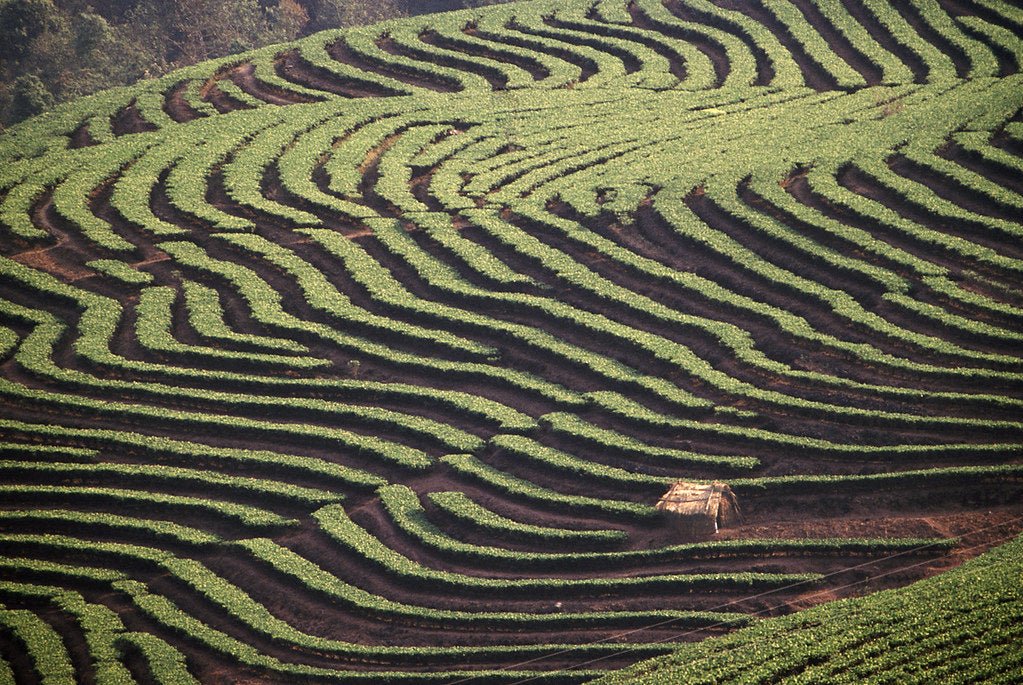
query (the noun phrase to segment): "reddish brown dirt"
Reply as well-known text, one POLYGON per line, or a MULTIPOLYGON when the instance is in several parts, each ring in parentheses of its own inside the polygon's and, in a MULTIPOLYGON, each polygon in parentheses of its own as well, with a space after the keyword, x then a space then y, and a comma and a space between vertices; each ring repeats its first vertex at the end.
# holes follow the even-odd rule
POLYGON ((157 130, 157 126, 147 121, 141 116, 134 99, 111 118, 111 129, 114 134, 118 136, 136 133, 150 132, 157 130))
POLYGON ((498 33, 476 27, 467 27, 464 31, 475 37, 494 43, 496 46, 509 45, 520 47, 552 56, 574 65, 580 69, 580 75, 574 82, 582 83, 598 72, 599 68, 596 62, 568 49, 561 49, 547 42, 542 42, 530 39, 528 35, 518 32, 515 22, 510 22, 505 26, 506 30, 498 33))
MULTIPOLYGON (((360 54, 345 43, 343 39, 339 40, 327 46, 327 51, 333 59, 361 70, 386 76, 420 88, 441 92, 456 92, 461 89, 458 84, 452 81, 440 78, 423 70, 409 69, 397 64, 383 63, 373 58, 360 54)), ((392 43, 384 38, 377 42, 379 47, 386 50, 392 43)))
POLYGON ((189 85, 189 81, 185 81, 172 87, 165 95, 163 110, 176 122, 182 123, 194 120, 203 116, 198 112, 188 103, 184 97, 184 92, 189 85))
POLYGON ((71 134, 69 140, 69 147, 73 149, 87 147, 96 144, 89 131, 89 123, 86 121, 79 125, 71 134))
POLYGON ((324 91, 350 98, 387 97, 402 95, 402 93, 365 79, 343 78, 327 70, 311 64, 302 58, 298 50, 292 50, 283 53, 277 57, 275 69, 280 76, 292 82, 312 89, 324 91))
POLYGON ((268 84, 256 78, 254 74, 255 70, 255 65, 251 63, 244 63, 231 69, 228 73, 228 77, 245 92, 272 105, 284 106, 296 104, 318 102, 316 98, 268 84))
POLYGON ((779 20, 758 0, 750 0, 743 2, 736 0, 715 0, 715 4, 722 8, 740 12, 750 17, 768 29, 780 42, 800 68, 807 86, 819 91, 837 90, 838 85, 834 76, 811 57, 783 23, 779 20))
MULTIPOLYGON (((519 54, 497 48, 492 49, 471 43, 462 42, 453 37, 431 31, 423 34, 419 37, 426 43, 465 54, 471 57, 477 57, 499 62, 512 64, 528 72, 535 81, 540 81, 550 76, 550 71, 538 61, 519 54)), ((464 34, 472 36, 476 35, 476 26, 471 24, 463 29, 464 34)))
POLYGON ((874 15, 861 0, 847 0, 843 4, 847 11, 864 27, 874 40, 886 50, 899 58, 911 71, 914 77, 914 82, 923 83, 927 81, 928 70, 922 59, 914 52, 895 39, 891 33, 874 15))
POLYGON ((688 6, 678 0, 665 0, 664 4, 675 16, 684 21, 705 24, 733 34, 743 42, 755 59, 757 67, 757 77, 752 85, 767 86, 774 79, 775 73, 774 67, 767 56, 754 40, 737 26, 728 21, 703 13, 688 6))
POLYGON ((883 73, 880 67, 873 63, 862 53, 856 49, 843 33, 837 30, 833 24, 829 22, 813 2, 806 0, 794 0, 793 3, 822 36, 827 42, 833 51, 863 76, 868 86, 878 85, 882 79, 883 73))
POLYGON ((690 42, 710 59, 714 69, 716 78, 715 87, 720 87, 731 71, 731 66, 722 46, 710 40, 705 36, 697 32, 688 30, 680 26, 655 22, 649 17, 633 2, 628 5, 633 24, 637 28, 658 33, 690 42))

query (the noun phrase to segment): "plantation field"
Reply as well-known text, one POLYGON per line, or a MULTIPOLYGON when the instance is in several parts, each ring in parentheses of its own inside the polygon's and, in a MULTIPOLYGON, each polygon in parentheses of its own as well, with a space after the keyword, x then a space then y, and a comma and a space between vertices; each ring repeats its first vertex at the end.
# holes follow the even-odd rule
MULTIPOLYGON (((1006 0, 532 0, 329 33, 218 60, 65 105, 0 135, 0 683, 582 683, 708 637, 794 630, 845 614, 829 605, 771 623, 760 619, 928 579, 1018 535, 1023 521, 1023 10, 1006 0), (744 520, 710 537, 688 534, 653 504, 675 480, 729 482, 744 520)), ((977 652, 993 677, 1019 672, 1019 631, 1004 630, 977 652)), ((879 596, 879 611, 900 610, 948 579, 879 596)), ((679 653, 716 669, 714 646, 679 653)), ((1018 564, 1018 543, 984 558, 1018 564)), ((1006 573, 994 569, 976 582, 1002 584, 1006 573)), ((926 633, 907 611, 906 635, 926 633)))

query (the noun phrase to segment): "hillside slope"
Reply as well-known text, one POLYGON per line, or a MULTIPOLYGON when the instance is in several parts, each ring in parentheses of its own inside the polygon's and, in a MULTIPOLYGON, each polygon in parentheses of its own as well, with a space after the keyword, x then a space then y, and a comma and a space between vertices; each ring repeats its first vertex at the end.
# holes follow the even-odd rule
POLYGON ((772 619, 730 635, 681 648, 674 655, 649 661, 600 679, 593 685, 649 685, 746 682, 799 683, 860 683, 870 681, 910 683, 960 682, 1017 683, 1023 668, 1023 629, 1023 543, 1017 540, 951 571, 905 588, 834 602, 789 616, 772 619))
POLYGON ((1023 518, 1023 183, 1023 14, 1002 0, 759 0, 537 0, 322 34, 213 62, 67 104, 0 135, 0 682, 270 682, 577 683, 773 615, 930 577, 1019 532, 1023 518), (653 507, 677 479, 729 482, 743 511, 740 523, 708 536, 653 507))

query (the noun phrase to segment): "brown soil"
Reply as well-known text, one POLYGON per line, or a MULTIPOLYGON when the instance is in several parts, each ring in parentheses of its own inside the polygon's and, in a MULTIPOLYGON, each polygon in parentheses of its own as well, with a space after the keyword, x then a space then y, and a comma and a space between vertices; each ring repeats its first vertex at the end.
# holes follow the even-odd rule
POLYGON ((255 78, 255 65, 251 63, 243 63, 230 70, 228 77, 245 92, 272 105, 284 106, 296 104, 318 102, 316 98, 268 84, 255 78))
POLYGON ((76 149, 91 146, 96 144, 90 133, 88 121, 85 121, 74 130, 70 136, 69 141, 69 148, 76 149))
POLYGON ((278 56, 275 67, 278 75, 294 83, 316 90, 321 90, 345 97, 354 98, 379 97, 391 97, 405 94, 368 80, 342 77, 327 70, 311 64, 302 58, 298 50, 290 50, 278 56))
MULTIPOLYGON (((472 57, 477 57, 514 65, 528 72, 536 82, 550 77, 550 71, 538 61, 526 56, 496 48, 492 49, 471 43, 462 42, 452 37, 436 32, 426 32, 420 36, 421 40, 430 44, 450 50, 460 52, 472 57)), ((469 25, 462 30, 466 35, 475 36, 477 32, 474 25, 469 25)))
POLYGON ((111 117, 111 129, 114 134, 118 136, 137 133, 156 131, 157 127, 150 122, 145 120, 141 115, 134 100, 111 117))
POLYGON ((920 56, 897 40, 892 34, 874 15, 867 7, 862 0, 847 0, 843 4, 847 11, 863 26, 873 39, 886 50, 899 58, 910 70, 914 77, 914 83, 925 83, 928 76, 928 69, 920 56))
POLYGON ((714 69, 716 77, 714 87, 720 87, 731 71, 731 66, 723 47, 699 32, 691 31, 680 26, 655 22, 649 17, 634 3, 630 3, 628 8, 632 19, 633 25, 637 28, 658 33, 690 42, 710 59, 714 69))
POLYGON ((692 8, 677 0, 665 0, 664 4, 675 16, 684 21, 705 24, 732 34, 742 41, 755 59, 757 67, 757 77, 752 85, 759 86, 768 86, 775 76, 775 69, 769 58, 754 40, 736 25, 710 14, 706 14, 692 8))
POLYGON ((575 82, 580 83, 587 80, 599 71, 598 65, 594 61, 568 49, 561 49, 549 43, 530 39, 528 35, 518 32, 515 22, 509 22, 503 31, 495 32, 477 27, 466 28, 465 31, 477 38, 491 42, 497 46, 510 45, 531 50, 552 56, 574 65, 580 69, 580 73, 575 82))
POLYGON ((172 87, 165 95, 163 110, 176 122, 181 123, 188 122, 204 116, 198 112, 188 103, 184 97, 184 92, 190 84, 187 80, 172 87))
POLYGON ((715 4, 722 8, 740 12, 748 16, 769 30, 789 53, 800 68, 806 86, 818 91, 837 90, 838 84, 833 75, 812 58, 784 24, 757 0, 742 2, 738 0, 716 0, 715 4))
POLYGON ((828 43, 832 50, 863 76, 868 86, 878 85, 882 79, 883 73, 880 67, 869 60, 865 55, 855 48, 846 36, 838 30, 821 12, 816 5, 808 0, 793 0, 793 3, 828 43))

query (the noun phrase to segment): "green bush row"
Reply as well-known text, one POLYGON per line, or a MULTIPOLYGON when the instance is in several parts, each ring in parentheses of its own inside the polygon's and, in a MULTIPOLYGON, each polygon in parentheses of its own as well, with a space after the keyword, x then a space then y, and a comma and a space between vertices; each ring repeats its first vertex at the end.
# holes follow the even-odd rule
POLYGON ((507 596, 540 592, 602 594, 635 591, 655 591, 659 592, 709 590, 714 591, 776 587, 797 583, 813 583, 821 578, 820 574, 755 573, 751 572, 691 574, 669 574, 663 575, 570 579, 537 577, 509 579, 467 575, 427 567, 391 548, 352 521, 341 506, 327 505, 313 514, 322 530, 340 546, 372 563, 387 574, 420 587, 428 586, 464 592, 480 592, 490 590, 502 590, 507 596))
POLYGON ((624 541, 628 537, 624 531, 611 529, 580 529, 558 528, 524 523, 501 515, 476 502, 463 492, 457 491, 445 491, 443 492, 432 492, 427 495, 432 504, 461 523, 494 535, 499 539, 519 539, 538 544, 565 542, 583 542, 601 545, 624 541))
POLYGON ((97 528, 134 533, 142 532, 155 538, 168 540, 173 542, 197 546, 206 546, 219 542, 220 538, 213 534, 169 521, 140 518, 100 512, 90 512, 61 509, 31 509, 29 510, 8 510, 0 511, 0 521, 36 522, 42 524, 62 523, 78 525, 89 528, 97 528))
POLYGON ((386 509, 399 528, 419 544, 454 558, 476 564, 482 563, 505 569, 525 570, 579 570, 596 567, 605 573, 618 564, 680 562, 696 559, 717 559, 758 560, 765 557, 845 554, 882 555, 918 549, 932 553, 945 551, 957 544, 955 539, 926 539, 916 538, 882 539, 839 538, 790 540, 774 539, 751 539, 714 541, 669 546, 645 550, 606 552, 526 552, 463 542, 452 537, 431 522, 416 493, 405 485, 388 485, 377 490, 386 509))
POLYGON ((339 603, 375 617, 423 626, 449 625, 484 626, 506 629, 530 629, 557 630, 593 626, 647 625, 667 620, 678 626, 720 625, 734 627, 747 624, 753 620, 742 613, 685 611, 676 610, 567 612, 466 611, 405 604, 365 591, 338 578, 287 548, 267 539, 248 539, 236 543, 255 558, 267 564, 304 587, 339 603))

